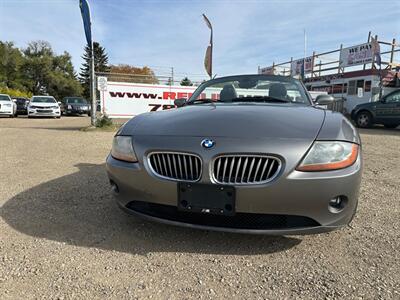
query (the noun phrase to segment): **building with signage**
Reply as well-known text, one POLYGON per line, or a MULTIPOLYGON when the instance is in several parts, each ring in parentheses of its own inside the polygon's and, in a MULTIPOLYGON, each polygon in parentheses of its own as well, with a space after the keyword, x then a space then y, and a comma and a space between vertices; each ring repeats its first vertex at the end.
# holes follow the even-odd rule
POLYGON ((277 74, 298 77, 302 78, 306 86, 309 91, 322 91, 332 95, 336 98, 345 99, 344 106, 348 113, 358 104, 366 102, 377 101, 380 96, 400 87, 400 45, 396 43, 395 39, 389 42, 378 40, 378 36, 372 37, 370 32, 367 42, 362 44, 348 47, 341 45, 338 49, 322 53, 313 52, 311 56, 295 60, 292 58, 288 61, 281 63, 274 63, 270 66, 262 68, 258 67, 258 73, 263 74, 277 74))

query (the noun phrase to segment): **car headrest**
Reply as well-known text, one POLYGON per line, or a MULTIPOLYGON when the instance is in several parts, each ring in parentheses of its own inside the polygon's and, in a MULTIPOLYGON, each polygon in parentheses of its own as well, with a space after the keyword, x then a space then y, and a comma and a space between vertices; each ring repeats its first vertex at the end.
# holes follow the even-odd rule
POLYGON ((223 88, 220 93, 220 101, 223 102, 231 102, 231 100, 238 97, 237 94, 237 93, 233 85, 231 84, 225 84, 223 88))
POLYGON ((280 99, 282 99, 286 98, 287 94, 287 90, 285 86, 283 84, 279 83, 274 83, 270 85, 269 90, 269 96, 272 97, 280 99))

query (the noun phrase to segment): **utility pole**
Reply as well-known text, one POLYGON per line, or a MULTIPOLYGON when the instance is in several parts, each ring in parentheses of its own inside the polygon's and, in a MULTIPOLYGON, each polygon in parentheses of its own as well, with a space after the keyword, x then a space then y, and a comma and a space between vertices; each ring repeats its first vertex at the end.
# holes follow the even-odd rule
POLYGON ((302 77, 303 82, 305 81, 306 65, 306 45, 307 41, 306 36, 306 31, 304 28, 304 49, 303 66, 303 73, 302 75, 303 79, 302 77))
POLYGON ((96 96, 96 85, 95 68, 95 64, 94 49, 93 42, 92 40, 91 47, 91 68, 90 73, 91 93, 90 91, 91 99, 91 125, 94 126, 96 125, 96 113, 97 109, 96 96))

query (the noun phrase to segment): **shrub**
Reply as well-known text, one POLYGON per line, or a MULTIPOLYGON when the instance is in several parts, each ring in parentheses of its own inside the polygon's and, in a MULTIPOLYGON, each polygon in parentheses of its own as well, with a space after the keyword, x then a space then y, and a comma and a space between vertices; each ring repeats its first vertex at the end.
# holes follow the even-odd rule
POLYGON ((30 98, 32 97, 32 93, 23 91, 17 89, 13 89, 2 86, 0 86, 0 94, 7 94, 11 97, 21 97, 30 98))
POLYGON ((103 115, 103 116, 96 119, 96 127, 102 128, 106 127, 110 127, 113 126, 112 118, 111 120, 107 115, 103 115))

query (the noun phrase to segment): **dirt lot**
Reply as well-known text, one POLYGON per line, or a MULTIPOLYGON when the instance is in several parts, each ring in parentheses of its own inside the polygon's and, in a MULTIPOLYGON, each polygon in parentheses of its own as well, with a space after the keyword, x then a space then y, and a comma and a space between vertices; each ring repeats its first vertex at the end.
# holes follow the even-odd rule
POLYGON ((361 131, 365 166, 358 213, 350 227, 340 231, 322 235, 285 237, 251 236, 191 230, 150 223, 126 215, 117 208, 110 193, 104 165, 112 140, 113 132, 81 132, 80 128, 88 125, 89 119, 83 116, 58 119, 0 119, 0 299, 53 298, 57 299, 126 298, 178 299, 187 298, 282 299, 332 299, 336 298, 367 299, 400 299, 400 129, 393 130, 373 129, 361 131))

